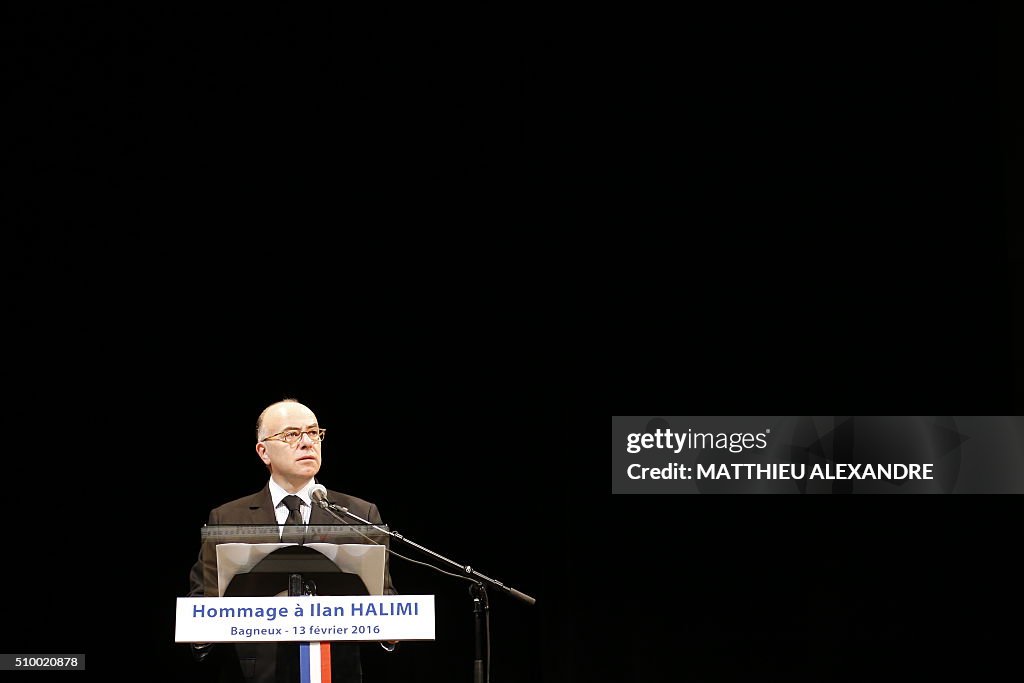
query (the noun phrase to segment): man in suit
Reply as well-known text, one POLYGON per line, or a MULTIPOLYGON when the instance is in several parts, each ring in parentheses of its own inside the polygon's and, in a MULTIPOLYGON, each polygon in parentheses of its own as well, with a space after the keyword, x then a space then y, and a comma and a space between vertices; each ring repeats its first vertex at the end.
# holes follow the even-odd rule
MULTIPOLYGON (((258 418, 256 452, 270 472, 269 481, 260 492, 224 504, 210 511, 208 523, 212 525, 280 525, 283 534, 285 523, 299 523, 294 516, 290 520, 287 496, 297 496, 301 501, 302 524, 319 525, 338 524, 338 520, 318 505, 312 505, 310 493, 321 465, 321 449, 326 430, 321 429, 314 413, 306 406, 292 399, 284 399, 265 408, 258 418)), ((212 644, 192 644, 193 652, 199 661, 218 659, 221 665, 221 680, 267 683, 291 683, 298 680, 298 649, 295 643, 236 643, 232 654, 228 645, 221 645, 215 656, 210 655, 219 647, 212 644)), ((331 676, 334 683, 359 683, 362 679, 358 643, 332 643, 331 648, 331 676)), ((212 552, 202 552, 191 571, 189 598, 215 594, 216 560, 212 552)), ((328 491, 328 500, 350 510, 355 515, 375 524, 383 524, 377 507, 370 502, 338 492, 328 491)), ((386 564, 384 594, 395 594, 386 564)), ((239 575, 231 583, 251 577, 255 575, 239 575)), ((380 644, 387 650, 393 650, 395 643, 380 644)))

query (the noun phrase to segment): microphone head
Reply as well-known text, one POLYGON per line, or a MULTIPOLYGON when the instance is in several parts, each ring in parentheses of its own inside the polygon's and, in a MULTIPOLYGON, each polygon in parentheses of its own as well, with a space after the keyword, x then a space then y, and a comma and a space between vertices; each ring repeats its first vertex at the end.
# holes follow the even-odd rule
POLYGON ((317 483, 310 489, 310 496, 313 501, 322 503, 327 501, 327 492, 326 487, 321 484, 317 483))

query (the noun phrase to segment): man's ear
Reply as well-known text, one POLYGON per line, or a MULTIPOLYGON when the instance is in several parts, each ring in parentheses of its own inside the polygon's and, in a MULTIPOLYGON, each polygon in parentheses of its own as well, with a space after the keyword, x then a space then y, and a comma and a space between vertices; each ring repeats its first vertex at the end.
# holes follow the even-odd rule
POLYGON ((270 466, 270 458, 267 452, 266 446, 262 443, 256 443, 256 451, 260 458, 264 463, 266 465, 270 466))

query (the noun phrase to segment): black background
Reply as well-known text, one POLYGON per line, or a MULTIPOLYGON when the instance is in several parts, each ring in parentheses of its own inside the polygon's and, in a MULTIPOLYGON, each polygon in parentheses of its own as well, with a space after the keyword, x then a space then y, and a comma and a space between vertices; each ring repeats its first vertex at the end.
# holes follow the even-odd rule
MULTIPOLYGON (((199 526, 212 506, 258 489, 264 478, 250 438, 260 408, 286 395, 303 400, 330 430, 322 476, 327 485, 375 501, 395 530, 539 598, 532 608, 493 593, 494 680, 856 680, 992 673, 1009 661, 1022 594, 1010 560, 1022 527, 1019 497, 612 497, 606 459, 609 414, 1020 414, 1020 84, 1017 10, 972 2, 841 10, 746 8, 717 12, 351 17, 246 9, 245 14, 82 8, 5 10, 7 161, 12 208, 7 275, 8 488, 32 510, 33 527, 56 531, 61 561, 45 563, 35 542, 18 545, 7 571, 18 627, 4 651, 87 651, 91 678, 146 665, 168 680, 196 680, 184 647, 173 644, 173 599, 185 593, 199 526), (125 554, 146 555, 130 569, 125 554)), ((367 654, 367 680, 468 680, 472 656, 471 602, 460 582, 395 565, 401 590, 438 595, 438 641, 367 654)))

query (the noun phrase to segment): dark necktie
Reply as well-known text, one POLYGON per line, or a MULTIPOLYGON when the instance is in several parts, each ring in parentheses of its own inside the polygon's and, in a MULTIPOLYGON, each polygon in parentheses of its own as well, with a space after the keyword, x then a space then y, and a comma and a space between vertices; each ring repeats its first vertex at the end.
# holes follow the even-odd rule
POLYGON ((303 520, 301 510, 302 501, 297 495, 288 495, 283 500, 289 511, 282 534, 281 542, 286 543, 300 543, 304 535, 303 520))

